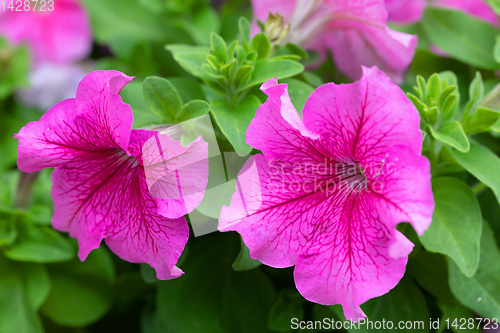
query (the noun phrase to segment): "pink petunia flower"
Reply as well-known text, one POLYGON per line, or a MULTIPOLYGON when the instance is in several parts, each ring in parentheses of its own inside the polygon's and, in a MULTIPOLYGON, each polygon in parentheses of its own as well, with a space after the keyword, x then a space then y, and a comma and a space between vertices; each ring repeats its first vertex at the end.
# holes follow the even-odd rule
POLYGON ((181 275, 182 271, 175 266, 188 238, 188 225, 183 215, 189 213, 202 199, 208 179, 208 146, 200 137, 186 147, 164 135, 148 130, 131 130, 133 119, 131 107, 124 103, 118 94, 125 85, 133 79, 117 71, 95 71, 85 77, 80 83, 75 98, 62 101, 43 115, 39 121, 29 123, 14 136, 19 139, 18 166, 22 171, 31 172, 54 166, 52 195, 54 203, 54 212, 52 223, 55 229, 66 232, 78 239, 80 260, 84 260, 92 249, 98 248, 103 238, 112 251, 125 260, 137 263, 144 262, 155 268, 159 279, 171 279, 181 275))
POLYGON ((402 91, 382 72, 376 68, 363 68, 363 78, 355 83, 342 85, 325 84, 312 93, 305 105, 302 120, 291 103, 286 84, 277 84, 276 78, 264 83, 261 88, 269 98, 258 110, 248 129, 246 142, 263 153, 251 157, 238 176, 236 190, 229 207, 222 207, 219 223, 219 231, 238 231, 250 250, 251 257, 273 267, 281 268, 295 265, 294 278, 298 290, 308 300, 327 305, 342 304, 347 319, 356 320, 365 317, 359 305, 370 299, 385 294, 397 284, 404 274, 408 254, 412 251, 413 245, 396 227, 398 223, 409 222, 420 236, 431 223, 434 206, 429 162, 421 153, 422 135, 420 131, 418 112, 402 91))
POLYGON ((493 25, 497 26, 499 23, 498 17, 489 5, 484 0, 385 0, 386 8, 388 15, 388 20, 395 23, 402 24, 411 24, 421 20, 422 19, 423 11, 426 6, 454 9, 462 11, 484 21, 491 23, 493 25))
MULTIPOLYGON (((51 0, 47 1, 30 2, 29 10, 24 10, 25 2, 18 8, 19 1, 14 1, 14 11, 7 8, 0 17, 0 35, 5 36, 10 43, 14 44, 27 43, 30 48, 34 63, 47 62, 58 64, 68 63, 82 59, 90 52, 92 44, 92 36, 88 16, 78 0, 51 0)), ((5 0, 6 6, 10 3, 5 0)))
MULTIPOLYGON (((361 66, 377 66, 398 82, 402 81, 403 74, 413 59, 417 40, 415 36, 395 31, 386 26, 386 12, 383 0, 252 0, 255 21, 259 20, 265 22, 270 13, 280 13, 290 25, 290 31, 284 42, 291 42, 316 51, 324 58, 327 51, 331 51, 338 69, 354 80, 361 78, 361 66)), ((258 27, 255 22, 252 33, 258 33, 258 27)))

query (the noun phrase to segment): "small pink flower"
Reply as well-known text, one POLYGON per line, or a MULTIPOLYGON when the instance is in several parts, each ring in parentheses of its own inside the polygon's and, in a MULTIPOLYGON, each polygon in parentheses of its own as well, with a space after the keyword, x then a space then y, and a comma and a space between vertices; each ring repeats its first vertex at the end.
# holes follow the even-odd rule
POLYGON ((411 24, 421 20, 422 19, 423 11, 426 6, 453 9, 460 10, 477 18, 495 25, 499 25, 498 17, 488 4, 482 0, 385 0, 386 8, 388 15, 388 20, 395 23, 402 24, 411 24))
POLYGON ((95 71, 85 77, 79 85, 75 98, 60 102, 43 115, 39 121, 29 123, 14 136, 19 139, 18 166, 22 171, 30 172, 54 166, 52 195, 55 207, 52 223, 57 230, 69 232, 71 236, 78 239, 80 260, 84 260, 92 249, 98 248, 103 238, 112 251, 125 260, 137 263, 144 262, 155 268, 159 279, 171 279, 181 275, 182 271, 175 266, 188 238, 189 230, 184 215, 190 212, 202 199, 208 179, 208 146, 200 137, 186 147, 164 135, 148 130, 131 130, 133 119, 131 107, 123 102, 118 94, 125 85, 133 79, 117 71, 95 71))
MULTIPOLYGON (((60 0, 52 1, 30 2, 30 10, 24 10, 24 1, 20 11, 16 11, 18 1, 14 1, 14 10, 7 9, 0 17, 0 35, 5 36, 10 43, 14 44, 27 43, 30 48, 34 63, 47 62, 58 64, 68 63, 82 59, 89 54, 92 44, 92 37, 89 20, 85 11, 78 0, 60 0), (32 9, 36 4, 36 11, 32 9)), ((6 0, 6 6, 10 3, 6 0)))
POLYGON ((357 320, 365 316, 360 307, 366 300, 385 294, 397 284, 404 274, 408 254, 412 251, 413 244, 395 228, 398 223, 409 222, 421 236, 431 222, 434 206, 429 162, 421 153, 422 135, 420 131, 418 112, 402 91, 383 73, 376 68, 363 68, 363 77, 357 83, 336 85, 331 83, 319 87, 307 100, 301 120, 290 100, 286 84, 277 84, 276 78, 264 83, 261 88, 269 97, 258 110, 248 129, 246 142, 263 153, 251 157, 238 176, 236 190, 229 207, 223 207, 220 216, 219 231, 239 231, 250 251, 251 257, 273 267, 281 268, 295 265, 294 278, 298 290, 306 299, 322 304, 342 304, 347 319, 357 320))
MULTIPOLYGON (((337 68, 352 79, 359 79, 361 75, 361 66, 377 66, 398 82, 402 81, 403 73, 412 61, 417 41, 415 36, 397 32, 387 27, 386 22, 386 12, 383 0, 252 0, 255 21, 259 20, 265 22, 270 13, 280 13, 290 25, 290 31, 285 41, 294 43, 317 51, 324 57, 328 51, 332 51, 337 68)), ((253 32, 258 33, 258 27, 254 23, 253 32)))

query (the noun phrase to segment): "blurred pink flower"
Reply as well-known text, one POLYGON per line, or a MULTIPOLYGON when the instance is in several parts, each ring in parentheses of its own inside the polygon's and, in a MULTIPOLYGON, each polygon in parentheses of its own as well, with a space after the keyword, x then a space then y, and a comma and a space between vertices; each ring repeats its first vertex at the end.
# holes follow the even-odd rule
POLYGON ((498 17, 488 4, 482 0, 385 0, 386 8, 388 15, 388 20, 395 23, 402 24, 409 24, 414 23, 422 19, 423 11, 426 6, 445 8, 460 10, 475 17, 495 25, 499 24, 498 17))
POLYGON ((280 268, 295 265, 294 278, 298 290, 308 300, 322 304, 342 304, 346 319, 357 320, 365 316, 359 305, 370 299, 385 294, 397 284, 404 274, 408 254, 412 251, 413 244, 395 228, 398 223, 409 222, 420 236, 431 223, 434 206, 429 161, 421 155, 422 137, 419 127, 420 118, 416 109, 401 90, 383 73, 376 68, 363 68, 363 76, 360 81, 350 84, 325 84, 312 93, 305 105, 302 120, 291 103, 286 84, 278 84, 276 78, 264 83, 261 88, 269 98, 258 110, 247 131, 247 143, 264 153, 251 157, 238 176, 236 190, 229 207, 222 207, 218 230, 239 232, 250 251, 250 256, 270 266, 280 268))
MULTIPOLYGON (((377 66, 397 82, 402 82, 403 73, 412 61, 417 41, 417 37, 392 30, 386 26, 386 12, 383 0, 252 0, 255 21, 259 20, 265 22, 270 13, 280 13, 290 25, 290 31, 285 41, 297 44, 317 51, 324 57, 327 51, 331 51, 338 69, 354 80, 361 78, 361 66, 377 66)), ((253 33, 258 33, 258 26, 254 22, 253 33)))
POLYGON ((52 195, 55 207, 52 223, 57 230, 63 231, 78 239, 80 260, 84 260, 92 249, 98 248, 103 238, 112 251, 125 260, 137 263, 144 262, 155 268, 159 279, 171 279, 181 275, 182 271, 175 266, 188 238, 189 230, 184 215, 194 209, 202 199, 208 179, 208 146, 200 137, 186 147, 164 135, 154 131, 144 130, 131 130, 133 119, 131 107, 123 102, 118 94, 132 78, 116 71, 96 71, 86 76, 79 85, 75 98, 64 100, 52 108, 37 121, 29 123, 14 136, 19 139, 18 166, 22 171, 30 172, 54 166, 52 195))
POLYGON ((44 112, 60 101, 70 98, 75 95, 79 82, 90 72, 81 65, 71 64, 65 64, 57 65, 50 63, 42 63, 29 73, 29 87, 23 88, 16 92, 17 99, 22 103, 29 106, 38 108, 44 112))
POLYGON ((12 11, 8 9, 0 15, 0 35, 6 37, 9 42, 16 45, 22 43, 28 43, 35 64, 42 62, 49 62, 57 64, 68 63, 82 59, 89 54, 92 44, 92 36, 88 16, 78 0, 53 0, 35 3, 37 10, 33 11, 34 2, 30 2, 30 10, 12 11), (42 8, 42 3, 46 4, 42 8))

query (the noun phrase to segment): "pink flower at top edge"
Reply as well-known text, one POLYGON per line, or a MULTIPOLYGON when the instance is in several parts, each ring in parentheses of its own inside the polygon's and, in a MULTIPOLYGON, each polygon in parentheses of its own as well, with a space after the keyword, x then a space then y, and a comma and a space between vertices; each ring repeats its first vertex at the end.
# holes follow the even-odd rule
POLYGON ((421 20, 425 6, 427 6, 454 9, 462 11, 484 21, 488 22, 493 25, 498 26, 499 22, 498 17, 489 5, 484 0, 385 0, 386 8, 388 15, 388 21, 399 24, 411 24, 421 20))
POLYGON ((159 279, 171 279, 181 275, 182 271, 175 266, 188 238, 189 230, 184 215, 194 209, 202 199, 208 179, 208 146, 200 137, 186 147, 164 135, 154 131, 131 129, 133 119, 131 107, 124 103, 118 94, 125 85, 133 79, 117 71, 95 71, 86 76, 79 84, 75 98, 65 100, 54 106, 37 121, 29 123, 14 136, 19 139, 18 166, 22 171, 30 172, 54 166, 52 195, 54 203, 53 227, 68 233, 79 241, 79 259, 84 260, 92 249, 98 248, 103 238, 110 249, 123 259, 134 263, 145 262, 155 268, 159 279))
POLYGON ((281 268, 295 265, 294 278, 298 290, 308 300, 325 305, 342 304, 346 319, 355 320, 365 317, 359 305, 370 299, 385 294, 396 285, 403 276, 408 255, 414 245, 395 228, 398 223, 409 222, 418 234, 422 234, 431 223, 434 206, 429 162, 421 153, 422 135, 420 131, 418 112, 402 91, 386 75, 376 68, 363 68, 362 80, 349 84, 325 84, 314 91, 305 104, 302 121, 291 103, 286 84, 278 84, 276 78, 264 83, 261 88, 269 98, 258 110, 247 131, 247 143, 263 153, 251 157, 238 176, 236 190, 229 207, 222 207, 219 223, 219 231, 238 231, 250 250, 251 257, 273 267, 281 268))
POLYGON ((290 42, 318 51, 323 59, 330 50, 339 70, 353 80, 361 78, 361 66, 377 66, 397 82, 402 82, 403 75, 413 58, 417 41, 415 36, 397 32, 387 27, 384 0, 265 0, 252 0, 254 19, 253 34, 258 32, 257 20, 265 22, 270 13, 280 13, 290 25, 290 31, 284 42, 290 42))
MULTIPOLYGON (((77 0, 53 0, 49 1, 30 2, 30 10, 17 11, 8 9, 0 16, 0 36, 5 36, 10 43, 14 44, 27 43, 29 47, 35 64, 42 62, 50 62, 56 64, 70 63, 81 59, 89 54, 92 44, 92 35, 89 20, 85 10, 77 0), (36 11, 32 10, 36 4, 36 11)), ((5 0, 6 7, 9 1, 5 0)))

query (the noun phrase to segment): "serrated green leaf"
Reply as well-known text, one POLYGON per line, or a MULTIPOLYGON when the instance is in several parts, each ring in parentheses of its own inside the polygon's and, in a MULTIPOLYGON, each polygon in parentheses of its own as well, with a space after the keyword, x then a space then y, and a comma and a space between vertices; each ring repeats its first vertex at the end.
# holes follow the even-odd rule
POLYGON ((458 121, 451 121, 442 125, 436 130, 433 127, 429 126, 428 127, 433 137, 438 140, 451 146, 462 152, 467 152, 470 148, 470 144, 466 135, 461 125, 458 121))
POLYGON ((497 156, 487 148, 477 143, 472 142, 468 153, 464 153, 454 150, 449 150, 454 159, 468 171, 486 185, 491 188, 500 203, 500 158, 497 156))
POLYGON ((146 103, 148 104, 149 108, 163 120, 168 123, 173 123, 182 106, 182 101, 179 94, 173 85, 166 79, 158 77, 149 77, 144 80, 143 87, 143 91, 146 103))
POLYGON ((500 251, 494 237, 494 235, 488 223, 484 222, 481 240, 480 260, 478 269, 476 273, 473 277, 468 277, 464 275, 453 261, 448 261, 449 271, 449 282, 451 290, 457 299, 464 305, 484 317, 500 319, 500 251))
POLYGON ((431 226, 427 230, 420 238, 420 240, 425 249, 431 252, 436 252, 448 255, 456 262, 464 274, 471 277, 476 272, 479 261, 479 242, 481 237, 482 221, 481 212, 477 200, 469 186, 457 179, 449 177, 435 178, 432 183, 435 202, 436 205, 431 226))

